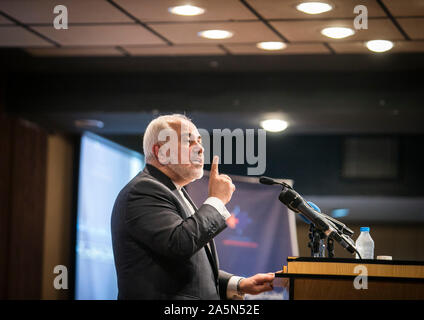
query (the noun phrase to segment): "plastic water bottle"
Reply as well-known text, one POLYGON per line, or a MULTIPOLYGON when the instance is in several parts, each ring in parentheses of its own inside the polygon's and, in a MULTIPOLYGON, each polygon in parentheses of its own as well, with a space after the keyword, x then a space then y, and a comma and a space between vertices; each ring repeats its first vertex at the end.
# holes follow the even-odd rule
MULTIPOLYGON (((368 227, 361 227, 360 230, 360 234, 356 241, 356 247, 362 258, 363 259, 374 259, 374 242, 370 235, 370 228, 368 227)), ((360 259, 357 253, 356 255, 356 259, 360 259)))

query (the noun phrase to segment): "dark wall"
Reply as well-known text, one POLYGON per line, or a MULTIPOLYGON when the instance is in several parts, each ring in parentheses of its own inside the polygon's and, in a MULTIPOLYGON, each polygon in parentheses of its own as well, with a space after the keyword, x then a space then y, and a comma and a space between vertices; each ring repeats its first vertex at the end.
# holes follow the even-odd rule
MULTIPOLYGON (((424 135, 415 136, 401 135, 392 137, 399 140, 398 177, 393 179, 346 179, 342 177, 342 170, 344 147, 344 140, 350 136, 290 136, 279 138, 274 136, 268 136, 267 155, 267 175, 275 177, 282 177, 294 179, 296 189, 303 194, 326 195, 358 195, 415 196, 424 196, 424 187, 422 183, 424 176, 424 172, 420 167, 424 160, 424 154, 421 150, 420 146, 424 145, 424 135)), ((384 136, 363 136, 366 137, 386 137, 384 136)))
MULTIPOLYGON (((385 223, 372 223, 370 233, 375 243, 375 247, 374 256, 385 255, 393 256, 393 260, 401 260, 424 261, 424 223, 407 224, 399 222, 395 224, 385 223)), ((297 234, 299 249, 299 256, 311 256, 310 248, 308 248, 309 236, 309 226, 302 222, 297 224, 297 234)), ((335 257, 340 258, 353 258, 350 253, 342 248, 339 244, 335 244, 335 257)), ((355 241, 360 234, 360 228, 364 223, 352 223, 348 225, 354 232, 353 238, 355 241)))
POLYGON ((2 103, 0 99, 0 152, 1 156, 0 167, 0 262, 0 299, 4 299, 7 295, 7 287, 8 253, 9 249, 8 245, 9 241, 9 228, 10 198, 11 158, 11 141, 10 137, 12 132, 12 124, 2 112, 2 103))
POLYGON ((318 72, 246 73, 231 73, 219 74, 203 73, 189 74, 185 73, 95 74, 78 73, 72 74, 38 73, 13 73, 8 75, 7 90, 7 110, 15 113, 72 112, 134 112, 158 110, 162 112, 172 112, 178 110, 216 112, 236 112, 281 111, 282 105, 285 112, 294 111, 307 111, 311 108, 326 110, 349 110, 353 112, 381 108, 379 101, 384 100, 384 109, 421 110, 423 96, 421 72, 381 72, 377 73, 365 72, 318 72))
POLYGON ((0 169, 0 269, 0 299, 41 299, 41 282, 43 250, 45 199, 45 186, 47 133, 42 129, 25 121, 7 116, 3 113, 0 105, 0 152, 1 156, 0 169))
MULTIPOLYGON (((424 171, 422 167, 424 160, 424 153, 421 148, 424 144, 424 135, 405 135, 389 136, 399 141, 399 148, 398 177, 393 179, 344 179, 341 174, 343 157, 344 140, 352 136, 338 135, 301 135, 267 134, 267 151, 265 175, 276 178, 287 178, 295 180, 295 189, 303 194, 316 195, 366 195, 373 196, 377 195, 394 196, 424 196, 424 171)), ((138 152, 142 152, 142 136, 127 136, 106 135, 104 136, 138 152)), ((247 175, 247 165, 229 165, 221 164, 220 169, 223 173, 239 175, 247 175)), ((362 137, 388 137, 380 135, 367 136, 362 137)), ((206 170, 210 167, 206 165, 206 170)))

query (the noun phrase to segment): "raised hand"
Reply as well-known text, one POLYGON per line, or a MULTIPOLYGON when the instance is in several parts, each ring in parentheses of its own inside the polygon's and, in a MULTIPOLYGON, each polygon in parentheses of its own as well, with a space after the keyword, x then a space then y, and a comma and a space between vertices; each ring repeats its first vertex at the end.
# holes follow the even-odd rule
POLYGON ((230 177, 224 174, 219 174, 218 167, 218 163, 219 159, 218 156, 214 156, 213 161, 211 166, 211 170, 209 180, 209 197, 214 197, 218 198, 226 205, 230 200, 234 191, 235 191, 235 187, 230 177))

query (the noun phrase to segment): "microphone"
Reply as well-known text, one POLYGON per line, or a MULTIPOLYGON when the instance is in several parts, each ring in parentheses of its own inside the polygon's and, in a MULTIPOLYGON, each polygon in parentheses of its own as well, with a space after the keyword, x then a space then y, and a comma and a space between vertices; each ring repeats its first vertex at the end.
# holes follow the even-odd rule
POLYGON ((259 182, 262 184, 269 185, 273 185, 277 184, 287 188, 292 189, 292 187, 284 182, 279 182, 273 179, 268 177, 262 176, 261 178, 260 176, 259 182))
POLYGON ((349 228, 344 224, 338 220, 334 218, 323 213, 321 213, 322 216, 333 223, 337 228, 340 232, 350 237, 351 236, 354 234, 354 231, 349 228))
POLYGON ((312 207, 313 209, 319 213, 321 213, 321 211, 319 207, 314 203, 311 201, 307 201, 308 205, 312 207))
MULTIPOLYGON (((310 206, 319 213, 321 213, 321 211, 319 207, 317 205, 310 201, 307 202, 309 206, 310 206)), ((300 214, 299 213, 300 218, 307 224, 311 224, 311 220, 310 222, 304 215, 300 214)))
POLYGON ((279 196, 279 200, 294 212, 299 213, 301 217, 305 220, 305 222, 314 224, 314 226, 320 230, 328 237, 339 243, 344 248, 352 254, 356 252, 359 254, 352 239, 342 233, 353 234, 353 231, 337 220, 319 212, 321 210, 314 204, 312 202, 308 203, 290 186, 283 182, 278 182, 271 178, 263 176, 259 180, 260 183, 270 185, 278 184, 283 186, 283 189, 279 196), (338 229, 335 224, 341 227, 341 233, 338 232, 338 229), (314 205, 319 210, 317 211, 313 209, 314 205))
POLYGON ((270 185, 279 184, 279 183, 275 181, 271 178, 263 176, 261 178, 260 176, 259 182, 262 184, 270 185))
MULTIPOLYGON (((284 183, 278 182, 271 178, 265 176, 261 176, 263 177, 260 177, 259 181, 261 184, 270 185, 274 185, 276 184, 281 185, 284 187, 292 189, 290 188, 292 187, 284 183)), ((306 218, 306 217, 301 214, 300 215, 300 216, 305 223, 310 224, 312 223, 306 218)), ((320 212, 320 210, 316 205, 311 202, 307 202, 315 209, 319 209, 316 211, 320 212)))
POLYGON ((283 188, 282 192, 280 193, 279 200, 283 203, 293 211, 301 214, 305 216, 310 222, 314 224, 316 228, 320 230, 328 237, 339 243, 341 246, 353 254, 356 250, 355 246, 352 240, 348 238, 344 235, 339 233, 336 226, 330 221, 323 217, 320 213, 316 211, 308 204, 303 199, 295 190, 291 189, 283 188))
MULTIPOLYGON (((344 224, 336 219, 326 214, 321 212, 320 208, 314 203, 310 201, 307 201, 307 204, 310 206, 316 211, 323 217, 326 219, 331 221, 337 228, 341 233, 345 234, 350 237, 354 234, 354 231, 349 228, 344 224)), ((303 220, 307 223, 310 224, 310 223, 306 218, 301 215, 300 215, 303 220)))
MULTIPOLYGON (((348 236, 353 236, 354 232, 344 224, 336 219, 323 213, 321 213, 321 211, 318 206, 314 204, 315 203, 308 201, 310 202, 307 202, 315 211, 326 219, 329 220, 335 224, 340 231, 348 236)), ((279 182, 273 179, 268 177, 262 176, 259 180, 260 183, 268 185, 273 185, 277 184, 287 188, 292 189, 292 187, 283 182, 279 182)), ((306 217, 301 214, 300 215, 300 216, 305 223, 309 224, 311 223, 306 217)))

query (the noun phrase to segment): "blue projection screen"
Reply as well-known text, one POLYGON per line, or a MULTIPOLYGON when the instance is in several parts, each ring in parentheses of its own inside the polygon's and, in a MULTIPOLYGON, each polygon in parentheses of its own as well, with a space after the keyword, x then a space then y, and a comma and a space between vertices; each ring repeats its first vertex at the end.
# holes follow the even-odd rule
POLYGON ((116 274, 113 257, 110 227, 110 218, 114 202, 119 192, 144 166, 144 156, 91 133, 84 133, 81 141, 77 215, 76 232, 76 250, 75 299, 91 300, 96 299, 108 300, 117 298, 117 285, 116 274))

